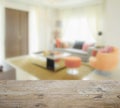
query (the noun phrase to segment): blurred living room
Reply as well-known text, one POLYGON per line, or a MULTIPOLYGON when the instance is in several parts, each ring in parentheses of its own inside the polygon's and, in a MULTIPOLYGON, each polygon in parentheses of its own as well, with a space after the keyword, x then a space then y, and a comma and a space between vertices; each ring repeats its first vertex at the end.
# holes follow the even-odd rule
POLYGON ((120 44, 119 39, 120 41, 120 0, 29 0, 0 0, 0 80, 120 80, 120 61, 119 56, 120 44))

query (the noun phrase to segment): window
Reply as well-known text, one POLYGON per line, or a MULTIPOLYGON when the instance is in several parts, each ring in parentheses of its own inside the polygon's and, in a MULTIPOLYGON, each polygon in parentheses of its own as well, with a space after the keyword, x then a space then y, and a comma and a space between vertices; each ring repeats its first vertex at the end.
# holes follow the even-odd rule
POLYGON ((96 7, 88 7, 80 9, 79 8, 76 12, 76 8, 75 10, 70 10, 63 13, 62 18, 62 37, 64 41, 68 41, 72 42, 77 41, 83 41, 93 43, 97 42, 96 41, 97 32, 102 29, 102 26, 100 25, 102 21, 101 18, 102 20, 102 9, 98 6, 94 6, 96 7))

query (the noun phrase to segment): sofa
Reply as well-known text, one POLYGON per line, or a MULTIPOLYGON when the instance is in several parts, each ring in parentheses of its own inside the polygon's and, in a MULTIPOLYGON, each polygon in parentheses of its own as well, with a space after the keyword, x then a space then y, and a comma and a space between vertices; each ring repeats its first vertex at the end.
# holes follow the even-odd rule
POLYGON ((64 52, 70 53, 75 56, 77 56, 81 58, 83 62, 88 62, 89 60, 90 55, 91 57, 91 50, 89 50, 88 45, 89 47, 94 45, 92 44, 87 45, 87 49, 83 48, 85 45, 85 43, 83 42, 78 41, 80 42, 75 42, 75 43, 72 47, 62 48, 54 48, 55 51, 64 52), (85 49, 85 50, 84 51, 84 49, 85 49))

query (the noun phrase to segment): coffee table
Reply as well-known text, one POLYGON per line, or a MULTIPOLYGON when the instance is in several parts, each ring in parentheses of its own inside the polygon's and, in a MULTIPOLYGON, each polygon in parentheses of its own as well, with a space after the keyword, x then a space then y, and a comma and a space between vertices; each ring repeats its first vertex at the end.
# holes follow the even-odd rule
POLYGON ((36 61, 33 61, 33 64, 42 68, 43 68, 53 71, 51 72, 59 71, 60 71, 60 70, 65 68, 65 65, 64 58, 71 55, 70 53, 61 53, 55 54, 44 56, 44 54, 42 53, 38 54, 35 54, 32 56, 36 58, 36 61), (45 62, 46 63, 42 63, 41 65, 41 61, 45 62))

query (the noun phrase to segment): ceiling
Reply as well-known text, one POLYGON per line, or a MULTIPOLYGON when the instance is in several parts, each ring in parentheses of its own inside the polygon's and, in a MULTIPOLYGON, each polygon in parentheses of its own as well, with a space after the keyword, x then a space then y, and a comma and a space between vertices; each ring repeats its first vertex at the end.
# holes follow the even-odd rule
POLYGON ((31 5, 42 5, 54 8, 62 8, 73 7, 77 6, 88 5, 101 3, 105 0, 5 0, 7 1, 11 2, 9 1, 14 2, 23 3, 31 5))

